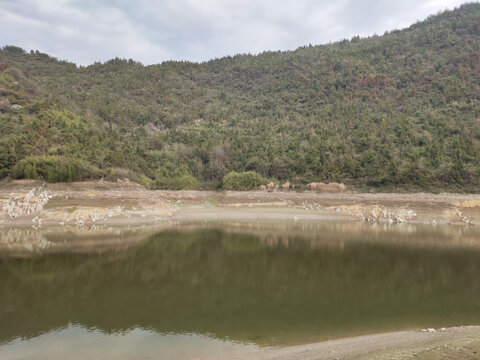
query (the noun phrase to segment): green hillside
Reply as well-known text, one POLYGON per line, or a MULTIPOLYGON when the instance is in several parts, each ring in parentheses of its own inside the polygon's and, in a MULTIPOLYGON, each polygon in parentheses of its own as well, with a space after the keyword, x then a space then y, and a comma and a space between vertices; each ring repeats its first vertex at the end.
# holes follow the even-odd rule
POLYGON ((431 17, 410 27, 363 39, 357 37, 328 45, 302 47, 294 51, 265 53, 258 55, 236 55, 199 64, 186 62, 165 62, 159 65, 145 66, 132 60, 115 59, 83 68, 38 52, 27 53, 19 47, 5 46, 0 51, 0 177, 27 178, 42 177, 49 181, 67 181, 76 179, 129 177, 153 188, 216 188, 222 186, 222 179, 228 172, 254 171, 267 178, 290 181, 299 185, 314 181, 335 181, 358 187, 376 187, 389 190, 425 190, 480 191, 480 3, 473 3, 431 17))

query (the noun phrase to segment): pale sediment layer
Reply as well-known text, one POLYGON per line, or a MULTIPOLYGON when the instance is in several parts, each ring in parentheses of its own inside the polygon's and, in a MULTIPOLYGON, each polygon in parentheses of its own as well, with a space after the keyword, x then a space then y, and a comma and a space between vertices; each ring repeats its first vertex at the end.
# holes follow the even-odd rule
POLYGON ((449 224, 461 224, 476 225, 480 224, 480 195, 444 194, 387 194, 331 193, 280 191, 218 192, 196 191, 151 191, 132 183, 116 183, 94 182, 63 184, 41 184, 29 181, 7 183, 0 187, 0 223, 10 225, 18 224, 38 226, 50 224, 83 226, 89 224, 131 224, 160 222, 170 219, 234 219, 238 218, 293 219, 353 219, 370 222, 449 224))
POLYGON ((307 219, 311 220, 334 219, 360 220, 365 222, 447 224, 480 225, 480 195, 446 194, 433 194, 417 193, 413 194, 383 193, 378 194, 345 192, 341 193, 324 193, 313 191, 298 192, 285 190, 279 191, 216 192, 208 191, 155 191, 147 190, 137 184, 126 182, 90 182, 59 184, 43 184, 33 181, 13 181, 0 184, 0 225, 31 225, 35 227, 48 224, 80 226, 98 224, 130 224, 157 223, 169 220, 230 219, 307 219))

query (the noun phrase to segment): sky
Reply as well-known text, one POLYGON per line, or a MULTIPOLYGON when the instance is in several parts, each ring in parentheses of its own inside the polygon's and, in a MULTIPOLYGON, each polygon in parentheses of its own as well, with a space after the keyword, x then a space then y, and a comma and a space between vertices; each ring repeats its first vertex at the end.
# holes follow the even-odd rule
POLYGON ((453 9, 468 1, 458 0, 201 0, 0 0, 0 46, 11 45, 19 46, 28 51, 35 50, 81 65, 88 65, 98 61, 103 62, 116 57, 136 60, 146 65, 159 63, 169 60, 184 60, 200 62, 215 58, 242 53, 258 54, 264 51, 293 50, 301 46, 324 44, 350 38, 357 35, 363 37, 375 34, 382 35, 385 31, 404 28, 431 15, 447 9, 453 9))

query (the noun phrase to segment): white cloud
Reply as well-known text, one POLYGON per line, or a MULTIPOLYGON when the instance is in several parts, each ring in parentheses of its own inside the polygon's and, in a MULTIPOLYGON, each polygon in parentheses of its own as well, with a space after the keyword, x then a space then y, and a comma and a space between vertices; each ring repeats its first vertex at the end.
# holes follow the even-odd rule
POLYGON ((447 8, 451 9, 460 5, 466 1, 456 0, 429 0, 424 6, 429 9, 438 9, 442 10, 447 8))
POLYGON ((143 0, 132 1, 120 0, 0 0, 0 45, 15 45, 48 53, 61 59, 66 59, 84 65, 117 57, 130 58, 149 64, 171 59, 198 61, 239 53, 257 53, 266 50, 280 50, 293 49, 310 43, 317 44, 349 38, 358 34, 364 36, 406 26, 440 10, 457 6, 466 1, 458 0, 340 0, 335 1, 319 0, 164 0, 157 1, 143 0))

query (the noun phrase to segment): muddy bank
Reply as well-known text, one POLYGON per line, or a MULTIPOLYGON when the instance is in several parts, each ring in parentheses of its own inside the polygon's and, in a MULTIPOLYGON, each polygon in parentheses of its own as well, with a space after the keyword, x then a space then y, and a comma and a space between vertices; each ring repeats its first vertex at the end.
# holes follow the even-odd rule
POLYGON ((44 225, 67 225, 80 227, 95 224, 101 225, 160 223, 171 220, 246 219, 300 219, 313 220, 344 219, 375 223, 410 223, 480 225, 480 195, 446 194, 427 194, 423 193, 407 194, 336 193, 281 191, 216 192, 206 191, 149 191, 137 184, 127 182, 91 182, 52 184, 44 184, 33 181, 13 181, 0 184, 0 225, 27 225, 37 227, 44 225))
POLYGON ((441 359, 478 359, 480 352, 480 326, 467 326, 437 329, 425 329, 414 331, 403 331, 361 336, 327 341, 311 344, 275 349, 268 349, 232 357, 217 358, 216 360, 306 360, 365 359, 387 360, 392 359, 422 359, 426 360, 441 359))

